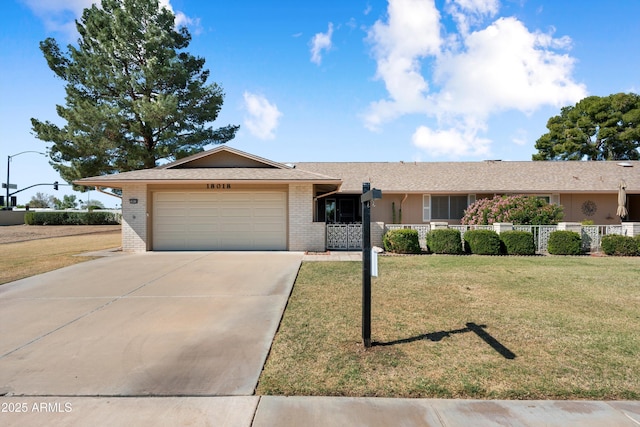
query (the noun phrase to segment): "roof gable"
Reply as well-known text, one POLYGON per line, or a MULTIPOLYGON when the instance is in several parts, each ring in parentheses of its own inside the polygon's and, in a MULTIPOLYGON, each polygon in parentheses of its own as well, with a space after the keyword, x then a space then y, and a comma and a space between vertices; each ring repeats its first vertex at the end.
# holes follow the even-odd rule
POLYGON ((216 148, 193 155, 159 167, 161 169, 182 169, 197 168, 201 169, 214 168, 260 168, 283 169, 290 169, 289 166, 266 159, 225 146, 221 146, 216 148))

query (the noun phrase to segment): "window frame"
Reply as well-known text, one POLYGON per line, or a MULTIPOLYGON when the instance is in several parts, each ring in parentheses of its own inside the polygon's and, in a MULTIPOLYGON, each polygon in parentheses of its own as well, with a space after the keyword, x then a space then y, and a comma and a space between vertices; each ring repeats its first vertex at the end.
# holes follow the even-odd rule
POLYGON ((423 222, 428 222, 432 221, 433 203, 433 196, 443 197, 447 197, 448 201, 447 212, 447 218, 436 218, 438 219, 459 221, 462 218, 451 218, 451 197, 462 197, 466 196, 467 200, 467 205, 465 209, 467 208, 476 201, 476 194, 430 194, 423 194, 422 208, 423 214, 423 222))

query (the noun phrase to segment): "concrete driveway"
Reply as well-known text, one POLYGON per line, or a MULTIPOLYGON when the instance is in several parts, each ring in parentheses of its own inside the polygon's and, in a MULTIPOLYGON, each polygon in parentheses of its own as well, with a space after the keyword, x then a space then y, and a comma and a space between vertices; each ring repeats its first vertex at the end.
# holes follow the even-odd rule
POLYGON ((0 286, 0 396, 180 396, 189 397, 212 396, 249 396, 253 393, 303 257, 300 253, 236 252, 174 252, 116 256, 92 261, 0 286))

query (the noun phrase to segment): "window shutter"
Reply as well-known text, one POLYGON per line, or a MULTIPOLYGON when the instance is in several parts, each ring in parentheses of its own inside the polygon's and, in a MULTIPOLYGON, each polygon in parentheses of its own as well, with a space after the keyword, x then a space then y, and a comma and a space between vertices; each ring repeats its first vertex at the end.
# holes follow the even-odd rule
POLYGON ((431 219, 431 213, 430 215, 431 209, 431 199, 429 194, 425 194, 424 196, 423 194, 423 222, 429 222, 431 219))

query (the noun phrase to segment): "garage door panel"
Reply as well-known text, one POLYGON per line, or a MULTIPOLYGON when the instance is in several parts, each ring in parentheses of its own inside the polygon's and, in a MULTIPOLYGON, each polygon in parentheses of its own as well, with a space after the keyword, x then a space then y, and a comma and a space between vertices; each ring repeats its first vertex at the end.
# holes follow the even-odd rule
POLYGON ((279 208, 263 207, 257 207, 252 211, 254 212, 254 216, 263 217, 280 217, 284 214, 283 210, 279 208))
POLYGON ((185 208, 182 215, 186 217, 195 218, 210 218, 218 216, 220 209, 218 208, 204 208, 199 207, 195 208, 185 208))
POLYGON ((286 192, 281 192, 219 192, 215 193, 205 192, 156 192, 154 196, 153 246, 155 250, 286 250, 286 192))
POLYGON ((225 208, 220 209, 220 217, 227 217, 252 218, 253 214, 250 209, 244 208, 225 208))

